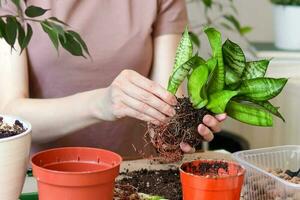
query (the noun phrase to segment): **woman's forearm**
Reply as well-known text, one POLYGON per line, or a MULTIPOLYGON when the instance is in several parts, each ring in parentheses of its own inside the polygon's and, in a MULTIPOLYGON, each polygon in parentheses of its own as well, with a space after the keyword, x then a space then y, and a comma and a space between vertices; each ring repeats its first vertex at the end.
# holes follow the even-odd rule
POLYGON ((63 136, 71 132, 101 121, 99 114, 98 116, 102 96, 105 89, 92 90, 94 91, 85 92, 62 98, 50 99, 37 99, 21 98, 15 99, 5 106, 5 108, 1 111, 5 114, 7 114, 19 116, 29 121, 33 127, 33 141, 41 143, 47 142, 63 136))

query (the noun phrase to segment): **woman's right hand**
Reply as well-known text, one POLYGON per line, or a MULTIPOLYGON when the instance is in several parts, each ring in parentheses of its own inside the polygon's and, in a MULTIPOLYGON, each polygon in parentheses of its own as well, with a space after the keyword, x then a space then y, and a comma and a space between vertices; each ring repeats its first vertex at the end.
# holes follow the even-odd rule
POLYGON ((175 96, 170 93, 160 85, 144 77, 138 73, 132 70, 123 70, 115 79, 110 86, 105 89, 103 99, 100 106, 101 118, 104 120, 111 121, 122 118, 126 116, 135 118, 152 123, 157 125, 161 123, 167 122, 168 118, 174 115, 175 111, 173 107, 177 102, 175 96))

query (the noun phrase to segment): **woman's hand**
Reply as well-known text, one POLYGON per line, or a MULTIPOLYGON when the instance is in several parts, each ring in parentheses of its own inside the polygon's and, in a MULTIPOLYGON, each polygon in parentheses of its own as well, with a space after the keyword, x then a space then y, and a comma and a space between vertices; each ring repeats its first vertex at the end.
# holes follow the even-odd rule
MULTIPOLYGON (((203 119, 203 124, 199 124, 198 129, 199 134, 203 137, 205 141, 209 141, 213 140, 214 136, 213 133, 216 133, 221 131, 221 124, 227 117, 226 113, 217 115, 214 117, 210 115, 205 115, 203 119)), ((180 146, 183 151, 187 153, 192 153, 196 150, 193 148, 189 145, 185 143, 181 143, 180 146)))
POLYGON ((101 118, 104 120, 110 120, 110 121, 122 118, 126 116, 133 117, 145 121, 158 125, 159 124, 167 121, 169 117, 175 115, 175 111, 173 107, 171 107, 177 103, 175 96, 168 92, 163 87, 156 83, 144 77, 136 72, 132 70, 124 70, 119 74, 108 88, 106 88, 104 96, 104 101, 101 102, 102 111, 101 118))

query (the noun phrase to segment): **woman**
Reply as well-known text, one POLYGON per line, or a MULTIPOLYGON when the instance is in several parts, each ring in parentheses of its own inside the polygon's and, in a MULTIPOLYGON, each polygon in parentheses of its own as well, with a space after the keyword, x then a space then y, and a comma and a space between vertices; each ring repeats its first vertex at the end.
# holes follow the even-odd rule
MULTIPOLYGON (((137 119, 156 124, 164 122, 175 113, 172 106, 176 104, 176 98, 166 91, 163 86, 167 86, 167 80, 173 64, 176 48, 187 21, 185 2, 181 0, 101 0, 78 1, 74 0, 58 1, 47 1, 31 0, 26 3, 52 9, 47 12, 47 16, 55 16, 69 24, 74 29, 81 34, 86 42, 93 57, 93 61, 71 56, 68 52, 61 50, 58 55, 46 35, 36 23, 33 28, 34 36, 26 52, 20 56, 14 51, 11 55, 10 48, 1 40, 0 106, 1 112, 20 116, 31 122, 33 126, 33 146, 36 151, 46 148, 62 146, 90 146, 109 149, 128 157, 136 153, 132 145, 139 149, 143 149, 143 136, 145 132, 145 126, 137 119)), ((198 131, 208 141, 213 138, 211 130, 216 132, 220 130, 220 121, 224 120, 226 116, 222 115, 215 118, 208 115, 204 118, 204 125, 199 125, 198 131)), ((182 149, 187 152, 193 150, 189 145, 181 144, 182 149)))

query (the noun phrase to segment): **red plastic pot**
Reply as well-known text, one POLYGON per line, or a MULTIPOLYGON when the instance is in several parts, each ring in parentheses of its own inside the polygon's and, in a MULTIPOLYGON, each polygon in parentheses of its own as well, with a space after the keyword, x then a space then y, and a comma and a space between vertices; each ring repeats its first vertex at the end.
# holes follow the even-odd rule
POLYGON ((115 180, 119 173, 120 164, 122 160, 121 156, 110 151, 95 148, 77 147, 69 147, 63 148, 52 149, 37 153, 31 159, 33 170, 33 175, 37 178, 38 184, 39 200, 100 200, 112 200, 115 180))
POLYGON ((194 169, 199 169, 203 163, 206 164, 210 164, 218 162, 224 162, 226 161, 206 160, 195 160, 197 161, 187 162, 182 164, 180 168, 180 174, 182 186, 183 198, 185 200, 197 200, 201 199, 210 200, 239 200, 244 178, 245 170, 242 166, 234 162, 228 162, 228 173, 217 176, 210 176, 193 174, 194 169))

